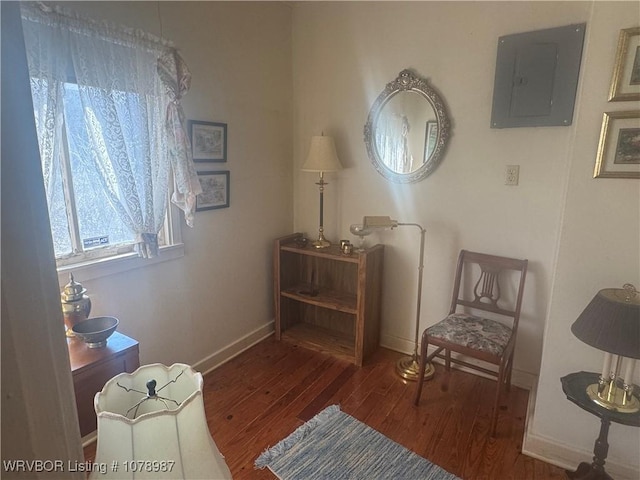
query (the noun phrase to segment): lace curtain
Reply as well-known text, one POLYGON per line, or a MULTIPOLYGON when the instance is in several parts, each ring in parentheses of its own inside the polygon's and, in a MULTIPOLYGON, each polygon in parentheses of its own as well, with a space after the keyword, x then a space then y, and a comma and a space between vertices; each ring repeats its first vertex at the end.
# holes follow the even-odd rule
POLYGON ((376 132, 376 137, 377 147, 381 157, 386 165, 393 171, 397 173, 408 173, 413 171, 413 158, 408 143, 408 136, 411 126, 408 117, 402 114, 390 113, 391 114, 379 116, 378 125, 376 132))
POLYGON ((63 143, 63 97, 68 94, 68 84, 76 85, 82 107, 81 118, 91 149, 82 161, 97 172, 101 187, 122 221, 136 236, 136 250, 141 257, 152 257, 158 254, 158 235, 165 219, 170 177, 173 169, 174 189, 172 200, 184 212, 187 225, 193 226, 196 195, 202 191, 191 159, 189 141, 184 129, 184 115, 179 101, 190 86, 190 74, 183 60, 171 44, 145 33, 89 20, 35 3, 23 3, 21 7, 25 40, 45 184, 49 200, 56 173, 61 167, 60 153, 63 143))

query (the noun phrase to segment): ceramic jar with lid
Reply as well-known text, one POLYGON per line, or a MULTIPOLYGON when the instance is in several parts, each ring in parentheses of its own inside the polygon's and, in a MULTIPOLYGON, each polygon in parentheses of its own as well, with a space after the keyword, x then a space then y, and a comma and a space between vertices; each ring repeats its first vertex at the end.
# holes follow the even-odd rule
POLYGON ((66 329, 66 335, 70 337, 74 336, 72 329, 73 326, 82 321, 87 319, 91 310, 91 300, 86 294, 86 289, 79 283, 74 280, 73 274, 70 274, 70 282, 64 288, 61 294, 61 299, 64 322, 66 329))

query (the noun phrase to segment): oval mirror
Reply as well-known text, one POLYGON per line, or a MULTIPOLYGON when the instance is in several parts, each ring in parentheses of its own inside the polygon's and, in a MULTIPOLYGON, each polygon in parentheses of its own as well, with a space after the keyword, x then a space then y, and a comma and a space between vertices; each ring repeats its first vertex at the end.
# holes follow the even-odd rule
POLYGON ((389 83, 375 101, 370 111, 364 130, 364 137, 368 155, 377 171, 390 180, 400 183, 409 183, 421 180, 433 172, 443 157, 445 147, 450 134, 450 123, 441 97, 425 80, 418 77, 409 70, 404 69, 395 80, 389 83))

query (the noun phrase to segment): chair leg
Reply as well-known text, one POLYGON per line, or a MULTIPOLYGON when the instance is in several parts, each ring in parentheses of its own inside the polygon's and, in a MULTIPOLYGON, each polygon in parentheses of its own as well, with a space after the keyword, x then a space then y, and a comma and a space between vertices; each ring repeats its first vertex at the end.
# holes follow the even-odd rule
POLYGON ((504 361, 500 363, 498 375, 496 388, 496 392, 494 402, 490 425, 490 436, 495 438, 497 424, 497 420, 499 408, 499 402, 501 393, 502 385, 505 379, 505 371, 507 367, 506 363, 504 361))
POLYGON ((447 372, 450 372, 451 366, 451 350, 449 349, 445 349, 445 368, 447 372))
POLYGON ((506 391, 509 392, 511 391, 511 379, 512 375, 513 359, 513 351, 508 361, 505 381, 506 385, 506 391))
POLYGON ((427 360, 427 356, 428 336, 425 331, 422 336, 420 362, 418 378, 416 384, 416 390, 414 400, 414 405, 418 406, 420 400, 424 379, 424 375, 426 368, 427 360))

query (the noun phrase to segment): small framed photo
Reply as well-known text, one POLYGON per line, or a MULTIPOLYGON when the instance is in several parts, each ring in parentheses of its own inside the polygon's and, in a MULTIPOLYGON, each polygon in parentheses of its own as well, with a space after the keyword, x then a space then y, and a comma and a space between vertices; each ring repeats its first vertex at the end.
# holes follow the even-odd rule
POLYGON ((629 101, 640 100, 640 27, 634 27, 621 30, 619 37, 612 82, 609 95, 609 101, 629 101))
POLYGON ((194 162, 227 162, 227 124, 222 123, 191 120, 188 122, 192 151, 192 155, 194 162))
POLYGON ((605 112, 603 120, 594 173, 594 178, 640 178, 640 110, 627 111, 605 112))
POLYGON ((203 192, 196 196, 196 211, 216 209, 229 207, 230 203, 230 171, 199 171, 197 173, 203 192))

